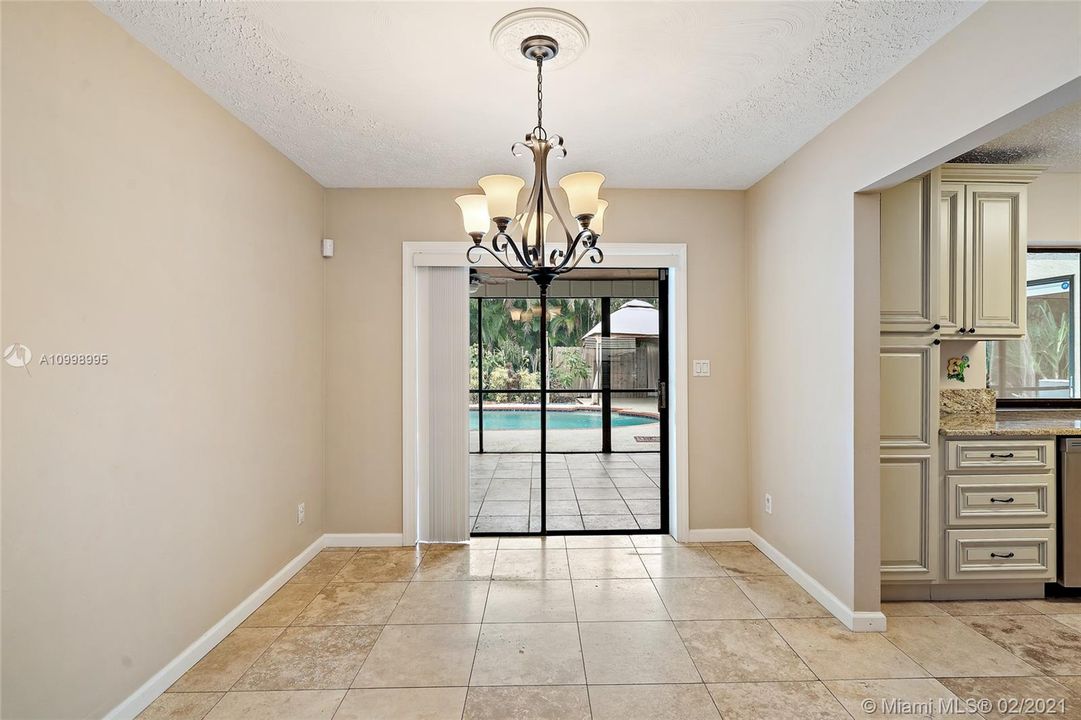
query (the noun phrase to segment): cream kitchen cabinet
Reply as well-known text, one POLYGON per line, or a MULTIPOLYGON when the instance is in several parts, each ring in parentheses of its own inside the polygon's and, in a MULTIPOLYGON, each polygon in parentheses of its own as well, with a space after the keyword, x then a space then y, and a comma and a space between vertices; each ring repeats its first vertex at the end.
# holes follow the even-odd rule
POLYGON ((880 274, 881 332, 927 333, 937 330, 938 314, 939 273, 937 236, 935 225, 938 221, 938 172, 908 181, 883 192, 880 199, 880 274))
POLYGON ((1040 582, 1053 580, 1056 574, 1056 514, 1057 500, 1055 438, 970 438, 943 442, 945 503, 943 518, 945 526, 945 580, 950 582, 967 581, 1017 581, 1040 582))
POLYGON ((880 455, 880 484, 881 577, 883 582, 916 581, 934 581, 938 575, 940 525, 937 521, 939 488, 933 454, 880 455))
POLYGON ((964 312, 965 247, 964 238, 964 225, 965 189, 963 184, 951 183, 941 183, 939 188, 938 243, 939 270, 938 277, 938 298, 939 306, 937 320, 942 334, 948 337, 952 334, 959 334, 960 327, 965 327, 964 312))
MULTIPOLYGON (((984 446, 954 444, 964 468, 949 473, 952 486, 949 509, 957 527, 946 533, 945 479, 939 469, 949 462, 938 439, 939 395, 939 343, 946 338, 991 339, 1024 337, 1026 300, 1026 186, 1044 169, 1032 166, 950 164, 880 193, 880 458, 882 577, 884 584, 940 584, 945 576, 995 578, 1034 577, 1044 571, 1037 567, 1048 547, 1038 530, 1051 506, 1043 485, 976 478, 974 484, 952 476, 990 472, 1005 461, 981 462, 984 446), (1003 539, 1015 544, 1002 553, 980 533, 1010 531, 1009 523, 1026 527, 1023 534, 1003 539), (998 488, 1014 492, 1013 511, 1003 511, 998 507, 998 488), (1023 568, 1007 561, 1024 556, 1033 566, 1023 568)), ((1013 466, 1020 466, 1034 449, 1014 448, 1013 466)))
POLYGON ((880 343, 880 445, 883 453, 907 450, 930 454, 936 448, 938 429, 938 391, 937 374, 939 362, 939 340, 930 336, 891 336, 882 336, 880 343))
POLYGON ((963 164, 946 164, 940 170, 940 183, 937 189, 936 241, 933 245, 937 256, 937 322, 944 338, 964 336, 974 340, 1024 337, 1026 323, 1027 185, 1043 169, 1031 166, 1007 166, 963 164))
POLYGON ((880 443, 881 570, 883 582, 920 581, 926 582, 937 577, 940 536, 936 519, 939 511, 940 481, 937 467, 938 423, 938 388, 939 340, 931 335, 904 335, 882 334, 880 343, 880 396, 881 410, 880 443))

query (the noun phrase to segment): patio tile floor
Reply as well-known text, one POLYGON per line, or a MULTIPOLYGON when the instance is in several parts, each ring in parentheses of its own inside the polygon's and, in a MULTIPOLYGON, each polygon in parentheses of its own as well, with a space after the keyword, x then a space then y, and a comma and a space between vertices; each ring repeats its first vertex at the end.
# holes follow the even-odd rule
MULTIPOLYGON (((659 456, 654 453, 585 453, 581 454, 549 454, 547 462, 548 513, 547 522, 549 530, 660 530, 660 481, 659 456)), ((540 532, 540 477, 541 455, 533 453, 487 453, 470 455, 470 523, 473 532, 540 532)))

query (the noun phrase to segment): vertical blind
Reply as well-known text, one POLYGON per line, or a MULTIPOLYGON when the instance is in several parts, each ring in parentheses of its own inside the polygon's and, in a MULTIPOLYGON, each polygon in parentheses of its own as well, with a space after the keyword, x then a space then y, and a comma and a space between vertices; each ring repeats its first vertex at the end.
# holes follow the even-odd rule
POLYGON ((419 502, 419 537, 422 542, 463 542, 469 540, 469 418, 468 414, 469 334, 468 273, 466 268, 456 267, 418 267, 418 306, 421 310, 418 345, 426 371, 420 379, 419 446, 420 493, 419 502))

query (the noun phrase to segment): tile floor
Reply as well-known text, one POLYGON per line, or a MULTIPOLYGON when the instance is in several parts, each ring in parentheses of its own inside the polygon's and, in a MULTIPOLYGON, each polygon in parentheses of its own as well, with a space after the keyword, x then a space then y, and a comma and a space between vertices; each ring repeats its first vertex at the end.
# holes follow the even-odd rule
MULTIPOLYGON (((658 453, 587 453, 583 454, 548 454, 547 474, 548 529, 556 531, 575 530, 612 531, 635 529, 660 529, 660 457, 658 453)), ((540 532, 540 455, 525 453, 486 453, 470 455, 470 521, 473 532, 499 533, 540 532)))
POLYGON ((864 702, 896 698, 916 702, 1024 698, 1062 699, 1066 710, 1043 718, 1081 718, 1081 600, 884 604, 890 627, 884 634, 851 634, 753 546, 745 543, 678 545, 669 537, 612 535, 542 538, 477 538, 471 546, 324 550, 139 716, 145 720, 315 720, 518 719, 593 720, 788 720, 885 717, 1037 717, 1001 713, 891 715, 865 711, 864 702))

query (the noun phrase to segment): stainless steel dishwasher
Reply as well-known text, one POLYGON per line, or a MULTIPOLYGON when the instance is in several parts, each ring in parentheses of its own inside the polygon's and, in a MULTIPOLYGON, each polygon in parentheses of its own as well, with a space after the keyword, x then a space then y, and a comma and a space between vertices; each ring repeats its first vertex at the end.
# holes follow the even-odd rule
POLYGON ((1060 458, 1059 513, 1058 521, 1059 533, 1059 567, 1058 582, 1065 587, 1081 587, 1081 438, 1060 438, 1060 458))

